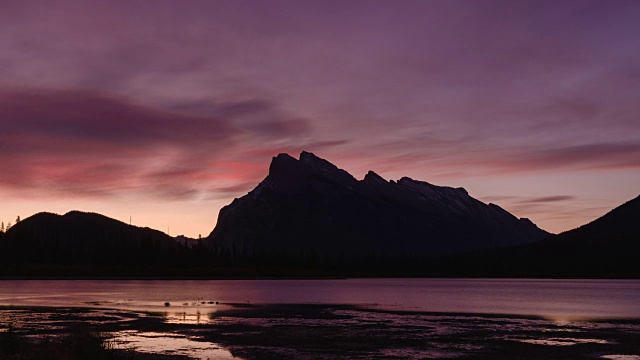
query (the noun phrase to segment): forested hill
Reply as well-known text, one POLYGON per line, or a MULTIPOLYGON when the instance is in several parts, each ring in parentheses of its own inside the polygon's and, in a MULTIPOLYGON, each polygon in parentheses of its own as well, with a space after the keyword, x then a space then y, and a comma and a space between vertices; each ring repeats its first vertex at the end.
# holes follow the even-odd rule
POLYGON ((577 277, 640 278, 640 196, 622 205, 596 220, 579 228, 534 243, 497 249, 478 250, 454 255, 435 256, 422 254, 375 254, 367 253, 324 256, 312 252, 296 251, 291 252, 271 251, 249 252, 239 247, 224 248, 206 247, 201 243, 183 244, 157 230, 132 226, 98 214, 71 212, 62 216, 48 213, 37 214, 18 223, 5 233, 0 233, 0 277, 48 277, 53 276, 76 277, 261 277, 390 276, 577 277))
POLYGON ((99 214, 74 211, 63 215, 48 213, 39 213, 21 221, 10 228, 3 236, 3 264, 29 264, 65 266, 150 266, 161 265, 171 257, 176 256, 180 247, 173 238, 157 230, 132 226, 99 214))
POLYGON ((596 220, 573 230, 527 245, 503 249, 467 253, 447 258, 439 268, 443 273, 460 276, 567 277, 587 277, 640 278, 640 196, 614 209, 596 220))

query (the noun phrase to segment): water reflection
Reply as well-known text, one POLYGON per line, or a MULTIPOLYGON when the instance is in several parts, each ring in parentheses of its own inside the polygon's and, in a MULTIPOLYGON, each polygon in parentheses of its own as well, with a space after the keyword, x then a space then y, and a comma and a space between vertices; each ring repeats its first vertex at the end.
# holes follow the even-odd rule
POLYGON ((439 312, 528 315, 539 316, 560 321, 573 321, 577 319, 610 318, 640 318, 640 307, 636 306, 640 295, 640 280, 556 280, 496 279, 346 279, 339 280, 218 280, 170 281, 166 280, 60 281, 0 281, 0 305, 27 306, 78 306, 112 308, 139 311, 200 311, 204 313, 214 310, 223 303, 280 304, 348 304, 359 305, 375 303, 381 309, 439 312))
POLYGON ((193 312, 168 312, 164 314, 165 319, 165 323, 172 324, 178 324, 199 325, 208 324, 212 322, 211 316, 209 313, 205 314, 199 311, 193 312))
POLYGON ((633 317, 640 318, 640 309, 637 305, 637 300, 640 296, 640 282, 636 280, 559 280, 537 279, 348 279, 319 281, 289 280, 246 281, 233 284, 243 289, 235 295, 246 297, 253 303, 311 303, 334 304, 372 304, 379 309, 442 312, 505 314, 543 316, 551 319, 570 320, 593 318, 633 317))
POLYGON ((126 330, 113 333, 112 342, 117 348, 124 349, 130 349, 144 353, 182 355, 197 359, 237 359, 228 351, 214 343, 197 340, 193 340, 189 337, 185 335, 174 333, 150 332, 143 332, 135 330, 126 330))
POLYGON ((615 360, 640 360, 637 337, 640 332, 640 320, 557 322, 541 318, 495 315, 389 311, 346 305, 286 305, 239 306, 213 312, 196 308, 171 311, 139 312, 124 310, 65 308, 34 308, 28 309, 0 308, 0 331, 10 326, 17 332, 28 336, 53 337, 78 329, 105 334, 118 348, 156 354, 189 356, 198 359, 231 359, 234 355, 249 358, 310 358, 339 358, 346 352, 360 358, 456 358, 484 354, 484 358, 518 358, 525 352, 532 358, 558 358, 557 351, 573 355, 569 358, 599 358, 615 360))
POLYGON ((595 339, 571 338, 550 338, 548 339, 513 339, 516 341, 527 343, 540 345, 555 346, 568 346, 580 344, 594 343, 595 344, 608 344, 609 342, 605 340, 595 339))

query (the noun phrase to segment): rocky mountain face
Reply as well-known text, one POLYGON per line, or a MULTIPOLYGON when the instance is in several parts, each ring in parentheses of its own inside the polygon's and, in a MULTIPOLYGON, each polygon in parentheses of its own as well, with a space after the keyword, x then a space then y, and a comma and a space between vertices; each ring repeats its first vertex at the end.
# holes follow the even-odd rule
POLYGON ((550 236, 527 219, 518 219, 495 204, 486 204, 470 196, 465 189, 438 186, 404 177, 397 181, 388 181, 371 171, 360 181, 345 171, 311 153, 302 152, 298 160, 284 153, 272 159, 268 175, 254 190, 221 209, 216 227, 204 242, 211 247, 241 249, 246 252, 260 251, 290 252, 310 252, 321 255, 438 255, 476 249, 525 244, 550 236))

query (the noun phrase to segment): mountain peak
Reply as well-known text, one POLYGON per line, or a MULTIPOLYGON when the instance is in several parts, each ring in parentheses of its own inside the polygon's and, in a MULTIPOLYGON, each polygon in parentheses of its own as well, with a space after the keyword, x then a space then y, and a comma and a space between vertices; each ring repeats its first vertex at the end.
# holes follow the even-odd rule
POLYGON ((293 175, 291 173, 294 169, 298 169, 300 167, 297 159, 285 153, 281 153, 272 159, 269 169, 269 175, 276 178, 289 176, 293 175))
POLYGON ((300 158, 301 161, 316 161, 314 160, 327 161, 323 159, 310 152, 304 151, 302 151, 299 158, 300 158))
POLYGON ((284 153, 273 158, 268 176, 250 193, 221 209, 217 225, 205 243, 230 247, 246 246, 251 249, 279 249, 283 251, 313 250, 324 254, 391 253, 419 253, 439 254, 456 251, 529 242, 549 235, 534 225, 520 222, 508 212, 495 209, 469 196, 464 189, 438 186, 404 177, 397 182, 388 181, 371 171, 360 181, 330 162, 304 150, 298 160, 284 153))
POLYGON ((284 165, 297 163, 298 160, 286 153, 281 153, 274 157, 273 156, 271 163, 270 168, 274 166, 284 165))
POLYGON ((365 176, 363 180, 364 182, 375 183, 388 183, 388 181, 373 171, 370 170, 365 176))
POLYGON ((301 163, 309 165, 309 166, 318 167, 334 168, 337 169, 337 167, 328 161, 317 156, 310 152, 302 151, 299 158, 301 163))
POLYGON ((306 166, 310 170, 330 177, 337 181, 344 181, 351 182, 356 180, 347 172, 337 167, 336 165, 309 152, 303 151, 300 155, 300 162, 306 166))

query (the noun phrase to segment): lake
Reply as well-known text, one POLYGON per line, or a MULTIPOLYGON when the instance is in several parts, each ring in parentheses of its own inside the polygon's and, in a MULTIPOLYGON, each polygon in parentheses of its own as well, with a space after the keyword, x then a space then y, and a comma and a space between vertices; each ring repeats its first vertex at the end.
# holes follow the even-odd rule
POLYGON ((640 280, 453 279, 338 279, 330 280, 0 280, 0 325, 11 323, 28 333, 41 334, 52 332, 61 321, 56 309, 81 308, 85 310, 65 313, 63 324, 86 323, 89 317, 97 330, 109 332, 120 347, 149 352, 186 355, 195 358, 256 358, 277 356, 283 358, 314 358, 315 351, 329 351, 322 356, 340 356, 349 349, 355 357, 370 358, 365 354, 406 358, 466 356, 473 354, 508 354, 525 346, 524 351, 546 357, 568 347, 580 354, 605 358, 640 359, 640 352, 632 339, 640 335, 640 280), (342 345, 326 348, 324 340, 339 333, 342 345), (299 341, 288 343, 293 334, 300 336, 299 341), (380 341, 366 339, 383 336, 380 341), (320 339, 316 345, 310 339, 320 339))
POLYGON ((508 314, 568 318, 640 318, 640 280, 549 280, 527 279, 344 279, 340 280, 50 280, 10 280, 0 281, 0 305, 27 306, 94 306, 132 309, 153 310, 164 307, 165 301, 177 306, 199 300, 226 303, 281 304, 348 304, 399 310, 438 312, 508 314))

